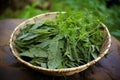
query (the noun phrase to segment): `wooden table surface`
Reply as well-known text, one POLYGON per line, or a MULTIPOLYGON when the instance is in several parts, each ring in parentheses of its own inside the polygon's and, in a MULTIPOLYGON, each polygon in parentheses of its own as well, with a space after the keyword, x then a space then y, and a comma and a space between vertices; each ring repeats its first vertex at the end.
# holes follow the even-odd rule
POLYGON ((23 21, 25 20, 15 19, 9 19, 7 20, 1 20, 0 23, 0 80, 120 80, 120 42, 113 37, 112 38, 112 45, 109 51, 108 55, 103 58, 98 62, 94 65, 90 67, 84 71, 77 74, 71 75, 72 76, 62 77, 64 76, 58 77, 45 75, 30 68, 20 63, 19 62, 13 55, 9 47, 9 39, 11 34, 15 27, 23 21))

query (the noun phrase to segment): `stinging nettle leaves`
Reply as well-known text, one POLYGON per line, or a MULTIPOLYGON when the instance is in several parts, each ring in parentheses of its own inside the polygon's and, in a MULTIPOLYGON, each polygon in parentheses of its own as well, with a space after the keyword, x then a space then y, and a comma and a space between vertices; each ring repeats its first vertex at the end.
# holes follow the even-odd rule
POLYGON ((24 56, 30 58, 32 59, 29 62, 34 65, 39 66, 50 69, 54 69, 69 68, 79 66, 84 64, 92 60, 97 58, 100 53, 100 48, 102 44, 103 40, 104 32, 101 28, 100 30, 100 20, 96 17, 92 15, 92 13, 87 12, 73 11, 75 12, 71 11, 64 14, 62 14, 60 13, 54 20, 50 21, 46 21, 39 23, 33 24, 29 24, 23 27, 22 26, 21 33, 17 35, 15 43, 16 45, 16 47, 20 53, 19 56, 24 56))

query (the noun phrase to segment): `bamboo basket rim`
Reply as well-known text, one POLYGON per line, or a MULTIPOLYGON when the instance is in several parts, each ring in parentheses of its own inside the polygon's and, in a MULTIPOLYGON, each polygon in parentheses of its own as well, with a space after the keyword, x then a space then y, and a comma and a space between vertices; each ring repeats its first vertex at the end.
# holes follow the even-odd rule
MULTIPOLYGON (((67 75, 67 72, 73 72, 73 74, 75 70, 75 74, 76 73, 80 72, 84 70, 93 64, 94 64, 98 61, 105 55, 106 55, 111 45, 111 36, 108 29, 107 30, 106 24, 105 26, 102 22, 101 25, 105 30, 107 34, 108 39, 106 49, 102 52, 100 54, 97 58, 83 65, 82 65, 75 67, 70 68, 56 69, 49 69, 38 66, 33 65, 28 62, 24 60, 20 57, 17 55, 19 54, 15 48, 14 45, 14 39, 13 38, 15 37, 17 30, 18 32, 20 28, 24 25, 28 24, 32 22, 35 23, 40 23, 36 21, 39 20, 39 17, 43 18, 42 17, 42 16, 47 17, 45 16, 52 15, 58 15, 59 12, 48 12, 50 13, 42 14, 38 15, 32 18, 26 20, 17 26, 14 30, 10 37, 10 42, 9 40, 11 50, 14 56, 21 62, 28 66, 41 71, 44 72, 44 71, 47 72, 54 72, 52 73, 56 72, 56 74, 55 74, 56 76, 58 71, 62 76, 62 73, 66 73, 64 74, 67 75), (79 71, 76 71, 77 70, 79 71)), ((61 12, 64 13, 66 12, 61 12)))

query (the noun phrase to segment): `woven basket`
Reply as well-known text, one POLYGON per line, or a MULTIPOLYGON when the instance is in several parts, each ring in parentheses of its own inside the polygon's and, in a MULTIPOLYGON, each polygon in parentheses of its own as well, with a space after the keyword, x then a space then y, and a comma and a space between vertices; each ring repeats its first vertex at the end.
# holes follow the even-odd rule
POLYGON ((90 66, 94 64, 99 61, 103 56, 104 58, 104 55, 106 55, 111 45, 111 37, 109 32, 106 26, 102 23, 101 22, 101 27, 102 27, 105 33, 104 36, 104 40, 103 44, 101 48, 101 54, 94 60, 93 60, 86 64, 76 67, 64 69, 48 69, 37 66, 35 66, 31 64, 30 63, 25 61, 18 55, 19 53, 15 47, 15 43, 14 42, 16 38, 16 35, 20 33, 20 28, 25 26, 27 24, 39 23, 44 20, 51 20, 55 19, 58 14, 58 12, 49 12, 51 13, 42 14, 29 19, 23 22, 15 28, 11 36, 10 41, 10 47, 12 51, 14 56, 22 63, 23 63, 28 66, 45 74, 57 76, 63 76, 63 75, 65 76, 70 75, 74 75, 72 74, 78 73, 86 69, 90 66))

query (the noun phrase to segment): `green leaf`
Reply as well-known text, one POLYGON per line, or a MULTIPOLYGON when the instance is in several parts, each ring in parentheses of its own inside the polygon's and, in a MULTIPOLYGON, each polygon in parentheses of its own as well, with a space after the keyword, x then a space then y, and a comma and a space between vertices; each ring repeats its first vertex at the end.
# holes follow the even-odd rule
POLYGON ((25 33, 27 34, 22 34, 22 35, 17 37, 17 40, 21 40, 30 35, 29 33, 25 33))
POLYGON ((34 24, 31 29, 36 29, 40 27, 45 23, 43 22, 42 22, 38 24, 34 24))
POLYGON ((27 36, 22 39, 23 40, 27 41, 37 37, 39 35, 37 34, 33 35, 31 34, 27 36))
POLYGON ((41 48, 45 48, 46 47, 50 44, 51 40, 49 39, 45 39, 47 40, 42 41, 41 45, 40 43, 41 48))
POLYGON ((41 63, 41 67, 46 68, 47 68, 47 64, 45 63, 41 63))
POLYGON ((30 62, 32 64, 37 66, 41 66, 45 68, 46 68, 46 66, 47 58, 41 57, 37 57, 33 58, 30 62))
POLYGON ((95 59, 99 56, 95 53, 91 53, 92 57, 95 59))
POLYGON ((19 54, 21 56, 32 57, 30 58, 37 57, 48 57, 48 53, 46 51, 39 47, 32 47, 34 48, 30 48, 29 51, 26 51, 19 54))
POLYGON ((48 49, 48 54, 49 52, 48 57, 48 68, 51 69, 55 69, 60 65, 62 60, 61 59, 62 56, 60 55, 62 55, 60 51, 59 44, 59 40, 63 37, 60 35, 58 35, 55 37, 54 38, 51 42, 48 49))

